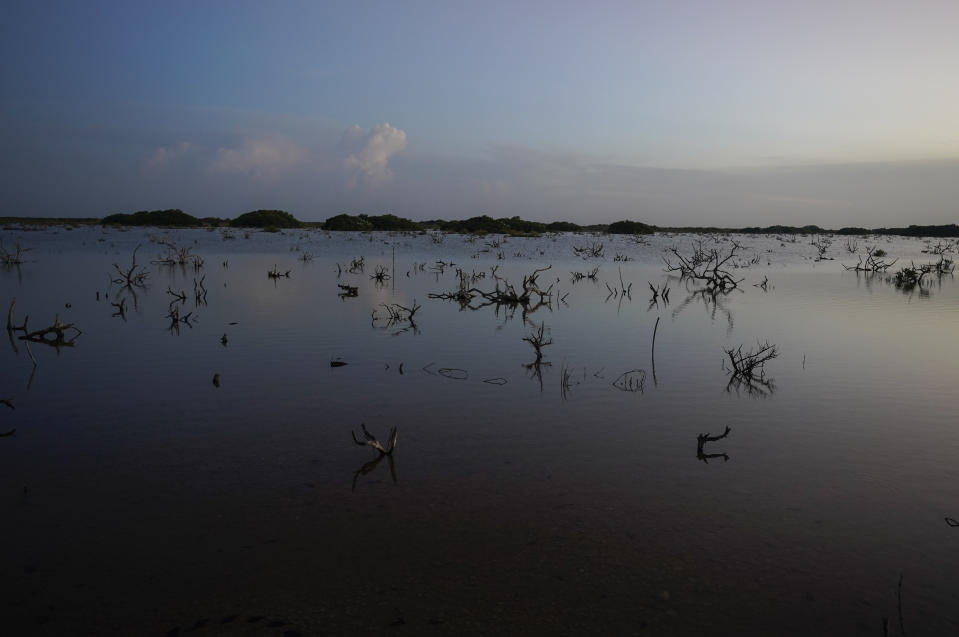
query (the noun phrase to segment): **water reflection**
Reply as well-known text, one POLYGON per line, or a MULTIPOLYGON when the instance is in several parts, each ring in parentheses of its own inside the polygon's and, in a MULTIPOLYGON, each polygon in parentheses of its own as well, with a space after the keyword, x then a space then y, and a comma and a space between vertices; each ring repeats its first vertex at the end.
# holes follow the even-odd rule
POLYGON ((729 435, 731 430, 729 426, 726 426, 724 433, 719 435, 701 434, 697 435, 697 450, 696 455, 697 459, 702 461, 707 464, 710 459, 721 458, 726 462, 729 460, 729 456, 725 452, 715 453, 705 453, 704 448, 706 443, 718 441, 724 439, 729 435))
POLYGON ((394 484, 397 483, 397 476, 394 458, 390 455, 381 454, 377 457, 365 463, 354 472, 351 491, 355 492, 356 487, 361 476, 365 476, 373 472, 380 463, 385 459, 387 460, 391 477, 394 484))

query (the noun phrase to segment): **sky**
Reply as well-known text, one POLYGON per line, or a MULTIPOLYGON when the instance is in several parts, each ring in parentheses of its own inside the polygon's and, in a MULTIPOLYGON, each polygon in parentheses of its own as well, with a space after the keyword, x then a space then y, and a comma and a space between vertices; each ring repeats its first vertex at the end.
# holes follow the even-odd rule
POLYGON ((959 1, 679 0, 652 2, 497 2, 404 2, 6 1, 0 26, 0 203, 3 216, 97 216, 148 209, 179 208, 196 216, 233 217, 256 208, 284 209, 303 220, 322 220, 339 213, 394 214, 418 220, 463 218, 483 214, 596 224, 630 218, 658 225, 806 225, 871 227, 959 222, 959 1))

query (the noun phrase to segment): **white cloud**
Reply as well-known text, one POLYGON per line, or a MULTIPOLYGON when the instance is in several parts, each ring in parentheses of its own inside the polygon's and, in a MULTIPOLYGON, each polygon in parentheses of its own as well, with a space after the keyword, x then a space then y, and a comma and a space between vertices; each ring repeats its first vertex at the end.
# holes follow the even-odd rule
POLYGON ((391 126, 388 122, 374 126, 370 131, 365 131, 356 124, 344 131, 341 141, 341 147, 347 154, 344 165, 349 175, 348 187, 352 188, 361 183, 371 189, 375 189, 393 180, 389 163, 390 157, 403 151, 407 145, 406 132, 391 126))

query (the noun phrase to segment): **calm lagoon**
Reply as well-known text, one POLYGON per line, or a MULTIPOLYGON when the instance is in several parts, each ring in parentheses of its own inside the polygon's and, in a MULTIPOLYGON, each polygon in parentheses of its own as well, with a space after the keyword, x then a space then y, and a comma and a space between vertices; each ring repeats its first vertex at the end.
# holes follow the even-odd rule
POLYGON ((2 230, 3 245, 29 248, 22 266, 0 269, 0 304, 16 299, 14 322, 37 330, 60 318, 83 332, 61 348, 12 337, 0 353, 0 431, 0 478, 5 634, 202 635, 575 633, 683 635, 882 635, 884 617, 892 634, 959 635, 959 531, 945 519, 959 519, 959 289, 951 276, 932 277, 923 288, 904 292, 889 279, 902 264, 934 262, 929 241, 900 238, 836 238, 820 262, 811 237, 657 235, 643 239, 569 234, 532 238, 280 231, 56 228, 2 230), (663 269, 672 247, 687 255, 697 240, 726 254, 736 240, 742 247, 731 265, 740 287, 714 298, 663 269), (535 311, 430 298, 457 290, 457 268, 480 290, 493 290, 493 273, 513 283, 547 265, 537 282, 553 296, 535 311), (731 384, 725 348, 768 343, 779 352, 765 367, 767 385, 731 384), (899 260, 886 275, 844 269, 875 244, 899 260), (383 442, 395 426, 399 442, 391 458, 353 443, 363 424, 383 442), (113 263, 127 269, 137 245, 137 261, 148 273, 145 287, 122 289, 113 263), (204 265, 163 266, 164 242, 189 249, 204 265), (390 304, 417 309, 413 320, 388 321, 390 304), (670 287, 669 302, 650 303, 649 284, 670 287), (573 249, 602 244, 603 256, 580 258, 573 249), (541 365, 528 338, 542 326, 541 365), (389 269, 382 282, 371 278, 378 266, 389 269), (340 285, 356 287, 356 296, 340 296, 340 285))

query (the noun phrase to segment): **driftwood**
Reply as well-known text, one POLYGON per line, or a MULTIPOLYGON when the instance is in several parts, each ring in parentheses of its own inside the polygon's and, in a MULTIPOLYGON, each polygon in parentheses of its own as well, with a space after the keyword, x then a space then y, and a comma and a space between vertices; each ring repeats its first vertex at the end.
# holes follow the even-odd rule
POLYGON ((364 440, 361 442, 351 430, 351 434, 355 443, 360 446, 368 446, 378 451, 380 455, 392 455, 397 442, 397 427, 391 428, 388 440, 388 446, 385 447, 366 429, 365 424, 361 423, 364 440))
POLYGON ((58 349, 62 346, 72 347, 77 338, 83 333, 72 323, 63 323, 57 314, 54 322, 51 326, 38 330, 27 332, 25 328, 22 330, 26 333, 18 338, 24 341, 40 343, 54 347, 58 349), (74 333, 69 339, 66 334, 69 331, 74 333))

